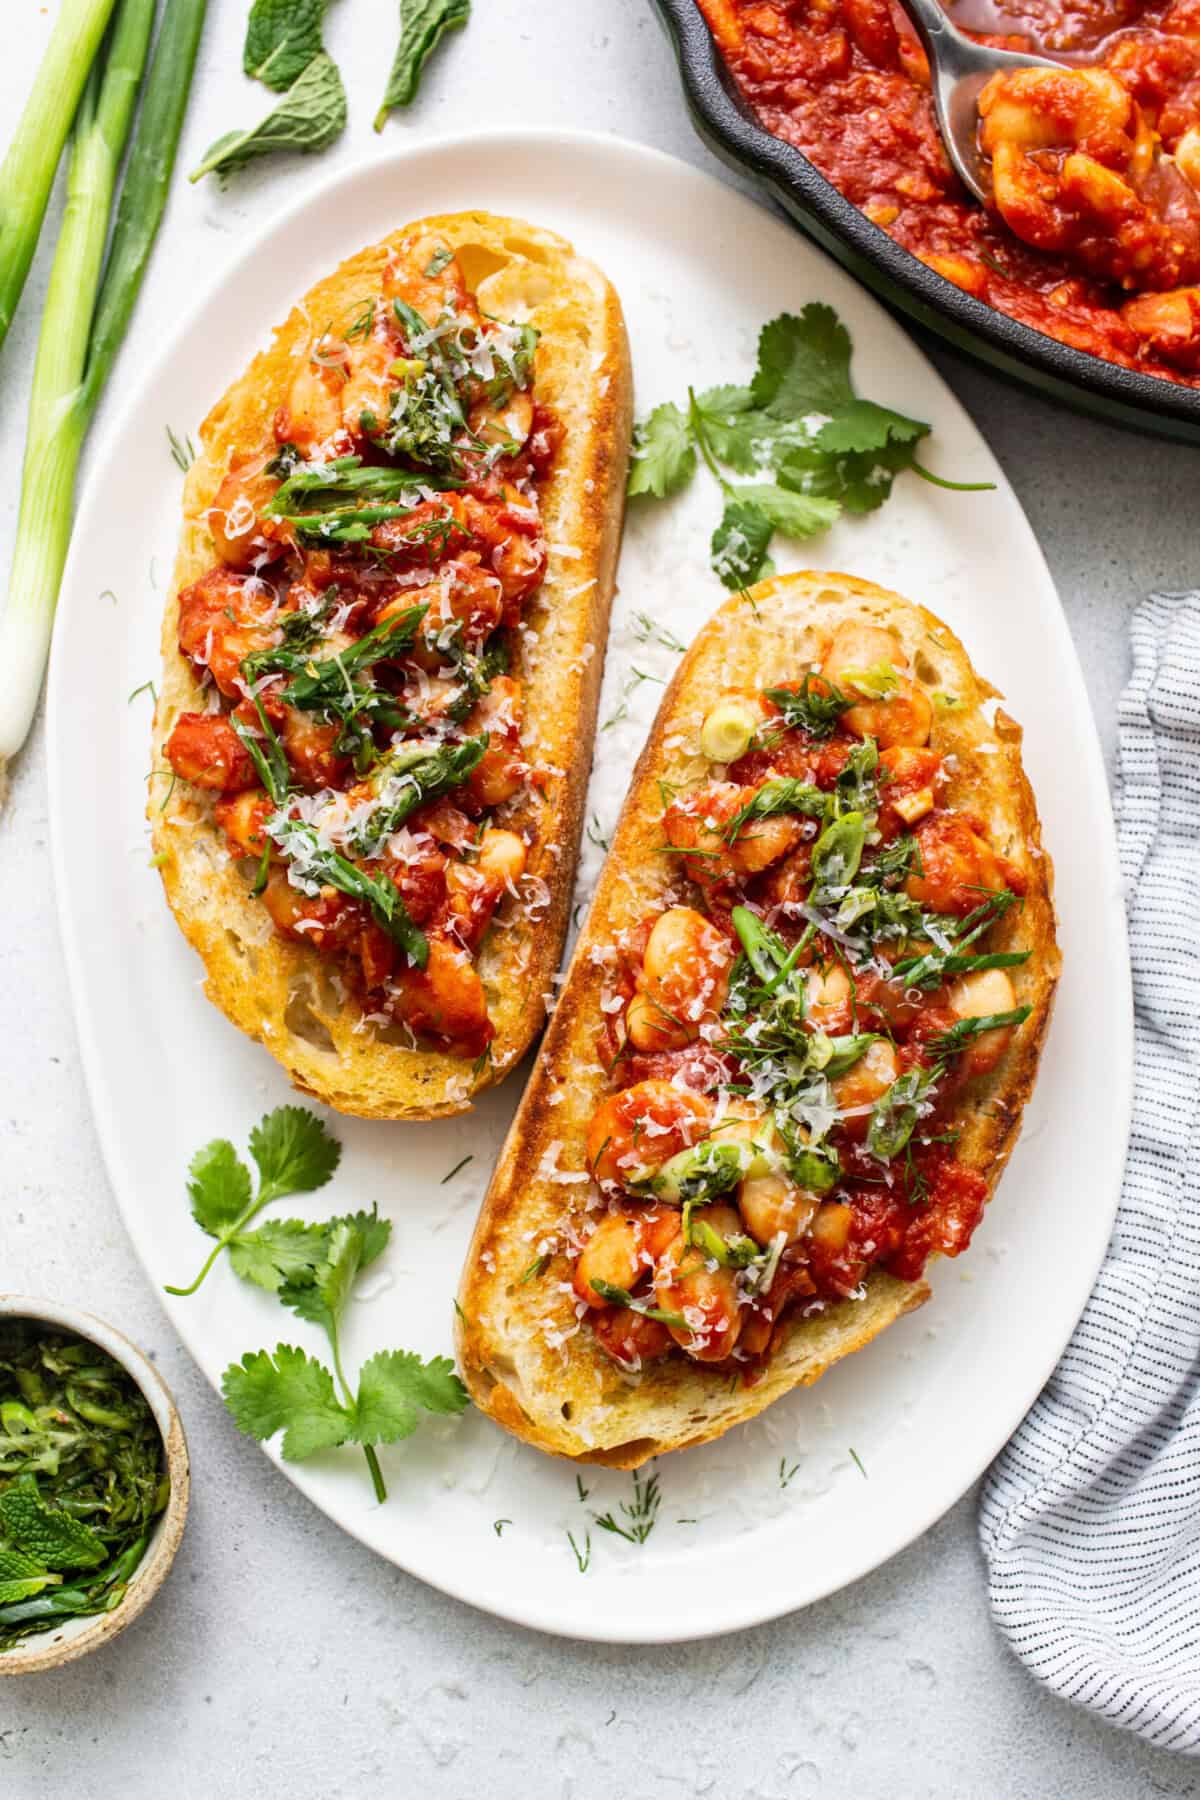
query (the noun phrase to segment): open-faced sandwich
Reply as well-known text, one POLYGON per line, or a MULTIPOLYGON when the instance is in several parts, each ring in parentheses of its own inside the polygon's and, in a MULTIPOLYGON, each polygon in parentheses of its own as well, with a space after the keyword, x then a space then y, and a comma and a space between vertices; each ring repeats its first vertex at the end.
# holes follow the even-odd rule
POLYGON ((563 943, 589 765, 621 521, 630 425, 631 377, 621 308, 611 285, 560 238, 513 219, 467 213, 424 219, 350 259, 309 292, 207 418, 185 488, 183 535, 163 632, 164 677, 155 720, 156 761, 170 788, 156 784, 150 807, 158 863, 175 917, 206 964, 208 996, 281 1062, 297 1086, 348 1114, 424 1118, 460 1111, 518 1060, 539 1027, 563 943))
POLYGON ((929 1293, 922 1276, 930 1258, 964 1251, 1014 1143, 1048 1021, 1058 968, 1049 865, 1020 755, 1020 733, 951 631, 921 606, 846 575, 808 574, 776 578, 730 600, 700 634, 668 690, 636 774, 553 1021, 485 1202, 460 1289, 461 1366, 476 1404, 541 1450, 622 1466, 717 1436, 864 1345, 929 1293))

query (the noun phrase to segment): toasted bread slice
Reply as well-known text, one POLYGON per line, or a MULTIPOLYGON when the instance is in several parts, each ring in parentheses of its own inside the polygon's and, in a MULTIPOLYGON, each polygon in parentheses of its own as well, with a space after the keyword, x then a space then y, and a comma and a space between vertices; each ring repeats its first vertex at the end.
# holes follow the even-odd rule
POLYGON ((780 1341, 754 1384, 731 1383, 727 1367, 711 1368, 678 1353, 648 1364, 632 1379, 603 1352, 578 1313, 566 1254, 543 1255, 584 1219, 591 1187, 584 1144, 593 1112, 610 1087, 596 1050, 601 1000, 617 934, 659 909, 674 876, 664 855, 660 781, 684 788, 707 773, 697 741, 704 714, 724 688, 778 685, 811 665, 832 629, 847 619, 882 625, 906 650, 913 678, 935 697, 932 747, 953 758, 945 804, 978 813, 994 844, 1025 876, 1029 888, 1023 909, 1002 919, 987 947, 1033 952, 1012 974, 1018 1002, 1033 1009, 993 1073, 969 1084, 955 1156, 995 1186, 1015 1140, 1048 1023, 1058 969, 1049 859, 1042 849, 1037 809, 1020 761, 1021 734, 952 632, 928 611, 870 583, 839 574, 807 573, 774 578, 727 602, 698 636, 667 691, 640 761, 553 1019, 485 1200, 460 1284, 459 1348, 462 1368, 475 1403, 511 1431, 547 1453, 632 1468, 655 1455, 711 1440, 797 1386, 809 1384, 929 1296, 927 1286, 873 1271, 861 1299, 840 1301, 808 1319, 786 1314, 780 1341))
POLYGON ((178 594, 216 561, 205 515, 232 457, 262 442, 314 332, 324 321, 353 318, 364 293, 375 293, 390 253, 402 238, 424 232, 451 246, 482 311, 538 328, 534 396, 553 408, 564 429, 563 443, 540 495, 549 559, 548 575, 527 607, 511 669, 525 690, 522 750, 545 775, 544 789, 527 797, 523 824, 533 828, 522 901, 505 900, 477 962, 496 1033, 487 1064, 413 1045, 405 1030, 368 1021, 325 957, 276 933, 216 829, 205 794, 183 782, 153 792, 148 811, 167 898, 185 935, 205 962, 207 995, 239 1028, 266 1046, 298 1088, 344 1113, 367 1117, 427 1119, 468 1110, 475 1092, 500 1080, 525 1052, 544 1019, 545 999, 561 957, 583 813, 621 528, 632 408, 630 359, 619 297, 601 273, 560 237, 519 220, 472 212, 425 219, 354 255, 311 289, 203 422, 198 454, 185 483, 182 536, 162 633, 163 679, 154 722, 155 767, 162 768, 161 748, 181 712, 203 706, 203 694, 177 643, 178 594))

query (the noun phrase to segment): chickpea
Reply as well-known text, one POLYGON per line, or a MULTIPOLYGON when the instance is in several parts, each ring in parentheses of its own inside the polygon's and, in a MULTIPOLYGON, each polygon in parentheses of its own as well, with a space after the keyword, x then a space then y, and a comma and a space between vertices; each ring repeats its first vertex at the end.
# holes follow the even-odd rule
POLYGON ((700 913, 689 907, 675 907, 662 914, 653 927, 644 954, 638 990, 627 1011, 626 1026, 630 1040, 639 1051, 656 1051, 680 1048, 697 1038, 702 1024, 718 1016, 724 1002, 733 955, 727 938, 700 913))
MULTIPOLYGON (((658 1261, 655 1277, 655 1302, 665 1311, 681 1314, 687 1322, 685 1327, 668 1326, 674 1341, 693 1359, 704 1362, 723 1361, 732 1352, 741 1330, 742 1312, 734 1271, 721 1267, 711 1268, 701 1249, 684 1245, 681 1229, 658 1261)), ((734 1207, 716 1204, 705 1211, 705 1222, 722 1238, 739 1234, 742 1222, 734 1207)))
POLYGON ((887 1039, 880 1039, 870 1045, 862 1057, 848 1071, 829 1082, 834 1101, 843 1117, 842 1128, 850 1137, 864 1136, 869 1125, 870 1108, 899 1079, 900 1069, 895 1049, 887 1039))
POLYGON ((587 1137, 587 1163, 598 1182, 623 1184, 642 1178, 705 1135, 711 1114, 711 1104, 663 1079, 652 1079, 637 1083, 602 1102, 593 1117, 587 1137))
MULTIPOLYGON (((978 1018, 1014 1010, 1016 1003, 1012 982, 1005 969, 972 971, 952 983, 949 989, 949 1004, 958 1019, 978 1018)), ((1005 1053, 1013 1035, 1013 1027, 1000 1027, 986 1032, 970 1041, 961 1056, 959 1066, 961 1073, 968 1078, 985 1074, 995 1068, 1005 1053)))
POLYGON ((838 627, 820 670, 825 679, 856 701, 842 716, 842 725, 857 736, 874 738, 882 750, 899 745, 922 745, 928 741, 932 720, 932 706, 924 691, 903 675, 908 666, 908 657, 893 635, 883 628, 847 622, 838 627), (869 692, 865 678, 877 672, 887 682, 889 675, 896 679, 879 698, 869 692))
POLYGON ((786 1244, 791 1244, 803 1236, 819 1204, 819 1197, 797 1186, 781 1171, 762 1176, 743 1179, 738 1192, 738 1207, 747 1232, 764 1248, 783 1233, 786 1244))

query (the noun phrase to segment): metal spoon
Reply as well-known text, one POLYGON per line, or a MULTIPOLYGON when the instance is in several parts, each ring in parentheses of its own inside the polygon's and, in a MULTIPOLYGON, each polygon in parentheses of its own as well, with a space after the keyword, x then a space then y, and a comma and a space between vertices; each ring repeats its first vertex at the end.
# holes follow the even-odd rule
POLYGON ((989 78, 995 73, 1028 67, 1061 69, 1064 64, 1032 54, 1000 50, 978 44, 957 28, 937 0, 901 0, 928 55, 936 119, 953 169, 970 192, 986 206, 992 199, 991 161, 978 148, 978 97, 989 78))

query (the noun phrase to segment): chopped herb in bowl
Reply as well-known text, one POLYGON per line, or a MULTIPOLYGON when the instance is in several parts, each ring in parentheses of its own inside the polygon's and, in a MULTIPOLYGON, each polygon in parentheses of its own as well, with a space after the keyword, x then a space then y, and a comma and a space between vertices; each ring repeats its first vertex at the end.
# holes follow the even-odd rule
POLYGON ((133 1377, 97 1345, 34 1319, 0 1316, 0 1656, 22 1640, 68 1620, 109 1612, 119 1607, 171 1492, 163 1444, 153 1413, 133 1377))

